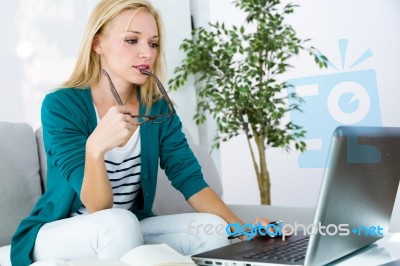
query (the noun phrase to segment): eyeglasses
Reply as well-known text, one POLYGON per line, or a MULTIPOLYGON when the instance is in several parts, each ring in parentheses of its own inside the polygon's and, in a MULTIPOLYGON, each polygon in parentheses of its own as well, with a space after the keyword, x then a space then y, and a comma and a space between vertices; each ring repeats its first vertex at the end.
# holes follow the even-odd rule
MULTIPOLYGON (((135 119, 134 120, 133 124, 136 125, 140 125, 150 121, 155 124, 164 122, 166 121, 175 114, 172 104, 171 100, 169 98, 167 93, 159 79, 153 74, 143 69, 139 69, 142 74, 150 76, 155 79, 157 86, 159 90, 163 96, 168 106, 170 112, 167 114, 162 114, 154 116, 140 115, 131 115, 131 117, 135 119)), ((123 105, 123 103, 110 77, 107 72, 103 69, 102 70, 102 74, 106 76, 108 79, 110 87, 110 89, 114 97, 118 104, 119 105, 123 105)))

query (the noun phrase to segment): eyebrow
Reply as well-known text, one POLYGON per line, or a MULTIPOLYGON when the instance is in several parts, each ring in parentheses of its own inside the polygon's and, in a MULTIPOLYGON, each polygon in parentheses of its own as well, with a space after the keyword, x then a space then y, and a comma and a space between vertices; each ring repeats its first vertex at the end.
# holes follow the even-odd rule
MULTIPOLYGON (((126 31, 126 33, 132 33, 139 34, 143 34, 141 32, 137 31, 128 31, 130 30, 126 31)), ((154 36, 151 37, 153 38, 159 38, 159 36, 158 35, 154 35, 154 36)))

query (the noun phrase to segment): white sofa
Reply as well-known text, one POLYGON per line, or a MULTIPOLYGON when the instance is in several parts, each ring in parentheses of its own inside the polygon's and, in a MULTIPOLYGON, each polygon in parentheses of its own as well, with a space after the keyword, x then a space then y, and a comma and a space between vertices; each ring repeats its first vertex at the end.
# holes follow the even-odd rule
MULTIPOLYGON (((0 266, 9 265, 10 240, 21 219, 27 216, 42 193, 45 189, 46 177, 46 159, 43 150, 41 129, 34 131, 30 125, 23 123, 0 122, 0 179, 1 183, 0 190, 0 266)), ((251 223, 257 217, 267 217, 271 219, 282 219, 289 223, 297 222, 307 224, 312 222, 313 208, 298 208, 277 206, 243 205, 230 205, 231 209, 246 222, 251 223)), ((160 169, 156 197, 153 210, 157 214, 173 214, 193 211, 180 194, 170 186, 168 180, 160 169)), ((223 191, 222 186, 215 165, 210 156, 203 148, 193 143, 190 137, 186 132, 188 141, 201 164, 205 178, 211 187, 222 197, 223 191)))

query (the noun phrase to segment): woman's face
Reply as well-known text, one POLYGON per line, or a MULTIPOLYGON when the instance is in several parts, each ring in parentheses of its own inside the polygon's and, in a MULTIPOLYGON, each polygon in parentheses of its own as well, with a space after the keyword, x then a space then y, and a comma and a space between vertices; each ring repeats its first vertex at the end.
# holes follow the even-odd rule
POLYGON ((148 76, 141 74, 140 69, 151 70, 156 59, 159 40, 158 29, 154 16, 144 10, 125 10, 118 15, 111 24, 107 36, 100 36, 94 43, 94 50, 101 55, 101 61, 102 67, 110 74, 111 78, 117 82, 127 82, 137 84, 143 84, 148 76))

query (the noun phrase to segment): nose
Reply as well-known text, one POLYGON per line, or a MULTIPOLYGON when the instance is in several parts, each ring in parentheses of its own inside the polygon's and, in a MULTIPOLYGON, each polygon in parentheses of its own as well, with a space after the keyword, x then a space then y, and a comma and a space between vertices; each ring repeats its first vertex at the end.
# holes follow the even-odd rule
POLYGON ((140 44, 139 56, 142 58, 148 59, 150 58, 152 53, 151 54, 151 49, 152 49, 148 44, 144 43, 140 44))

